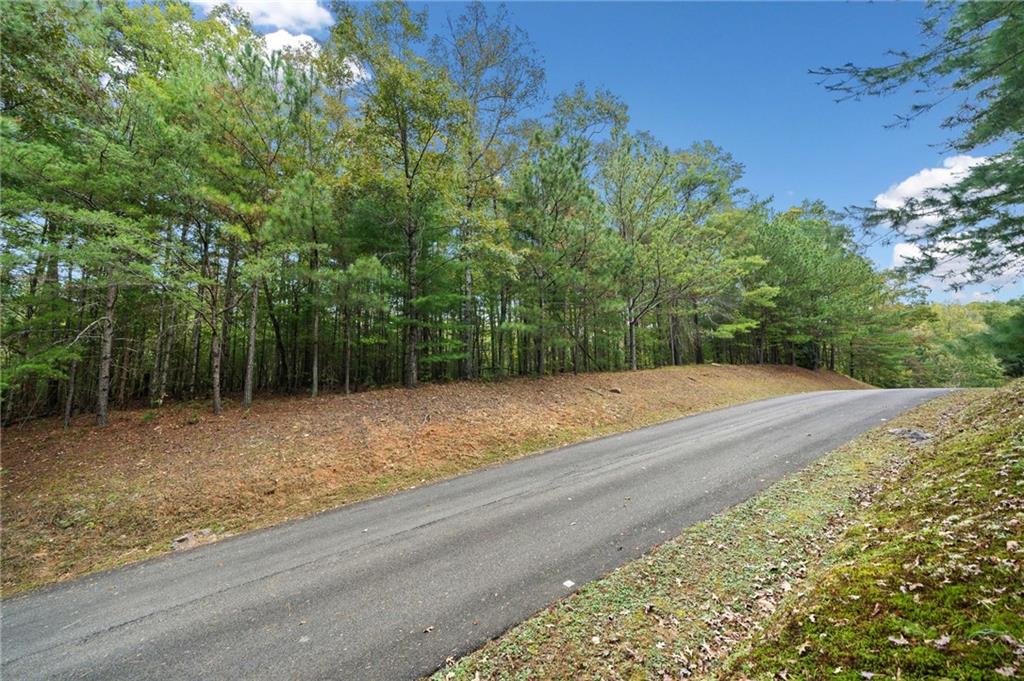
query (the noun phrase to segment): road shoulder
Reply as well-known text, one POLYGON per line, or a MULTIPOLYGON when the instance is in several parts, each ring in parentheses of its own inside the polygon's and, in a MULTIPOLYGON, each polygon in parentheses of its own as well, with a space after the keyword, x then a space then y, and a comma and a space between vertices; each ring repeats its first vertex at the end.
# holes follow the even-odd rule
POLYGON ((842 557, 834 550, 844 536, 869 516, 877 500, 898 488, 917 460, 954 433, 965 410, 986 397, 984 392, 958 392, 933 400, 861 436, 799 472, 788 477, 749 500, 688 529, 673 540, 534 616, 460 661, 450 660, 434 679, 579 678, 684 678, 720 674, 727 660, 770 624, 786 603, 808 589, 808 576, 829 568, 842 557), (927 443, 914 445, 906 432, 915 430, 933 435, 927 443))

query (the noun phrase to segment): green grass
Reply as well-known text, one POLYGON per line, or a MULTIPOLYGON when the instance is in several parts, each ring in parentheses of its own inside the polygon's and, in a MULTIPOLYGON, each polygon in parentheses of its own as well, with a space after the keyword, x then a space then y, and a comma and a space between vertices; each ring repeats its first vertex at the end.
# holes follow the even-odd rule
MULTIPOLYGON (((989 503, 989 516, 969 515, 972 537, 986 529, 986 556, 1014 563, 985 563, 980 568, 988 581, 954 580, 935 603, 923 599, 933 581, 915 568, 898 581, 904 562, 929 567, 947 540, 942 523, 951 513, 924 512, 923 505, 976 507, 1001 486, 1006 516, 1020 517, 1020 420, 1023 383, 996 393, 961 392, 933 401, 867 434, 744 503, 691 528, 642 559, 630 563, 516 627, 478 651, 438 671, 435 679, 675 679, 701 676, 814 678, 861 678, 860 671, 901 673, 905 679, 912 670, 941 677, 960 656, 987 673, 1013 661, 1007 636, 1020 641, 1020 562, 1008 554, 1004 543, 1020 533, 1020 524, 1007 528, 989 503), (894 427, 918 428, 940 434, 925 446, 913 447, 887 430, 894 427), (931 515, 934 519, 925 537, 916 523, 931 515), (897 634, 909 640, 906 646, 891 644, 886 637, 897 634), (994 605, 977 605, 974 601, 998 596, 994 605), (958 638, 939 648, 944 633, 958 638), (1006 582, 1015 573, 1017 585, 1006 582), (940 632, 942 622, 954 623, 940 632)), ((955 678, 991 678, 982 675, 952 674, 955 678)))
POLYGON ((775 679, 780 671, 790 678, 820 678, 823 670, 833 679, 861 679, 872 673, 877 678, 994 679, 1024 676, 1024 386, 1020 381, 969 408, 947 428, 950 434, 934 448, 924 450, 908 473, 836 547, 836 564, 813 575, 807 595, 789 601, 767 630, 729 661, 726 677, 775 679))

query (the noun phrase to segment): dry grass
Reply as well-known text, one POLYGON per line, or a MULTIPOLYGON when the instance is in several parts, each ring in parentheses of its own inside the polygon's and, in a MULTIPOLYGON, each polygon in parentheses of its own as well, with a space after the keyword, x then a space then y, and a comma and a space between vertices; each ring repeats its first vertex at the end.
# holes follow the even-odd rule
POLYGON ((433 385, 416 390, 380 390, 354 395, 262 400, 247 411, 231 404, 219 418, 206 413, 203 405, 176 405, 153 411, 135 410, 116 413, 109 427, 96 429, 85 416, 65 432, 56 420, 42 420, 6 429, 3 435, 2 587, 4 595, 165 552, 175 535, 205 527, 221 536, 452 475, 532 451, 736 403, 801 391, 865 387, 842 376, 787 367, 704 366, 621 373, 433 385))

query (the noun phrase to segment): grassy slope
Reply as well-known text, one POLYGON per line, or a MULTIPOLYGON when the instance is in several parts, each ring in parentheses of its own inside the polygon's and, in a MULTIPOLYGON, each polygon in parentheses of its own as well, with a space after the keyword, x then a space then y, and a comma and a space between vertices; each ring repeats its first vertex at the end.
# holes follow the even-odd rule
POLYGON ((813 576, 806 596, 792 599, 771 624, 768 631, 732 660, 726 677, 771 679, 782 669, 789 678, 815 678, 825 669, 835 679, 887 678, 980 679, 1024 677, 1024 382, 1018 382, 967 410, 952 426, 950 435, 933 451, 923 453, 914 467, 836 550, 836 565, 813 576))
POLYGON ((437 674, 437 679, 673 679, 699 677, 814 679, 862 678, 861 671, 898 678, 991 678, 995 669, 1010 670, 1022 639, 1021 555, 1014 541, 1021 541, 1022 498, 1021 433, 1024 428, 1024 382, 994 394, 962 392, 933 401, 860 438, 750 500, 711 519, 550 608, 437 674), (887 431, 896 426, 925 429, 940 436, 916 448, 887 431))
POLYGON ((221 418, 206 414, 202 405, 171 405, 160 410, 116 412, 110 427, 97 430, 85 416, 65 432, 55 420, 43 420, 5 429, 3 436, 2 590, 5 594, 165 552, 174 536, 205 527, 220 535, 264 526, 289 518, 456 474, 533 451, 735 403, 807 390, 864 387, 840 375, 783 367, 705 366, 618 373, 425 386, 417 390, 380 390, 348 396, 259 400, 250 411, 230 405, 221 418))

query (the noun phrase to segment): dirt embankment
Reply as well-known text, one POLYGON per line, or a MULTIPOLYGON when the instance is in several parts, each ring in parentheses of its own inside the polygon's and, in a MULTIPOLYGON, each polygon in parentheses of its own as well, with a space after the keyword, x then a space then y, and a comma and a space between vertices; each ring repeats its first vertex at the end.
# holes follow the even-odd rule
POLYGON ((6 429, 3 435, 3 590, 6 594, 167 551, 174 536, 209 527, 209 537, 245 530, 377 494, 390 492, 540 449, 736 403, 802 391, 868 387, 840 375, 788 367, 702 366, 632 372, 431 385, 415 390, 379 390, 355 395, 262 399, 248 410, 231 405, 217 418, 197 405, 174 405, 158 410, 136 410, 114 413, 110 426, 100 429, 84 416, 65 432, 56 420, 42 420, 6 429))

